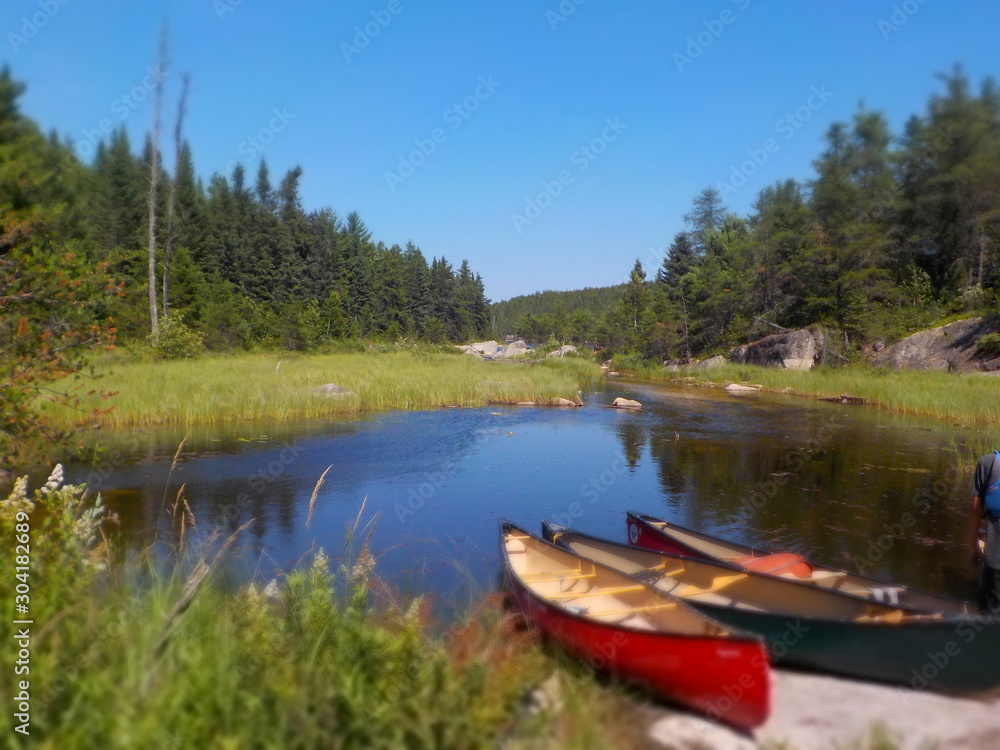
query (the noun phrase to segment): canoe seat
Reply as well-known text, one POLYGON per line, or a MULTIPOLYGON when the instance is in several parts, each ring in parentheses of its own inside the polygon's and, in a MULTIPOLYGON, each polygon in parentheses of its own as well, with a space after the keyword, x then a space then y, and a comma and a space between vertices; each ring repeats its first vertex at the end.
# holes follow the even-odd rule
POLYGON ((855 618, 855 622, 881 622, 895 624, 901 623, 906 613, 901 610, 895 610, 881 615, 870 612, 868 614, 855 618))
POLYGON ((815 581, 827 581, 836 578, 846 578, 848 574, 846 571, 834 571, 814 570, 810 578, 815 581))
POLYGON ((811 578, 813 573, 812 567, 800 556, 794 553, 782 552, 760 557, 746 556, 733 559, 732 562, 750 571, 775 575, 789 575, 799 578, 811 578))
POLYGON ((539 574, 525 574, 521 576, 526 583, 546 583, 595 578, 597 574, 596 571, 588 573, 583 573, 579 571, 573 571, 570 573, 564 574, 547 572, 539 574), (555 576, 554 577, 540 578, 531 577, 534 575, 555 576))
POLYGON ((588 590, 582 592, 574 591, 567 591, 554 594, 543 595, 545 599, 568 599, 606 595, 613 595, 621 593, 639 591, 647 588, 641 584, 636 585, 614 587, 605 587, 588 590))
POLYGON ((702 588, 693 584, 689 584, 675 591, 670 592, 675 596, 684 597, 701 595, 714 593, 731 584, 741 580, 745 579, 749 576, 746 573, 727 576, 717 576, 708 587, 702 588))

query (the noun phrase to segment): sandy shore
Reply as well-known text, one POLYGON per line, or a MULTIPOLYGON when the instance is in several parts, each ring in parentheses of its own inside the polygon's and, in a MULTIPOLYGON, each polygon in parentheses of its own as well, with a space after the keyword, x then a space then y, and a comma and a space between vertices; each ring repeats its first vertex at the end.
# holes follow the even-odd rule
POLYGON ((1000 746, 1000 696, 985 698, 958 698, 831 677, 778 670, 773 670, 772 714, 768 722, 750 737, 740 735, 714 724, 688 715, 670 714, 654 720, 649 731, 651 746, 681 750, 753 750, 757 748, 781 748, 785 742, 790 750, 833 750, 837 748, 866 748, 874 726, 882 725, 899 747, 905 750, 992 750, 1000 746))

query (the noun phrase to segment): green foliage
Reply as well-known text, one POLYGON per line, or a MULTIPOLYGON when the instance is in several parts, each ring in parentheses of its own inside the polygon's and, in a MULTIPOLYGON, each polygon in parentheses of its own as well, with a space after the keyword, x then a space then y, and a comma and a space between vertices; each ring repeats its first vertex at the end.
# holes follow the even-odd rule
POLYGON ((996 356, 1000 355, 1000 334, 993 333, 982 336, 977 343, 978 348, 981 353, 991 356, 996 356))
POLYGON ((157 354, 164 359, 193 359, 198 357, 204 352, 203 334, 191 328, 184 322, 183 315, 179 313, 173 313, 161 319, 158 338, 153 347, 157 354))
POLYGON ((78 385, 69 376, 84 367, 87 349, 114 345, 115 331, 112 315, 120 288, 107 276, 107 263, 95 262, 92 243, 88 242, 80 197, 87 183, 85 171, 67 148, 42 136, 33 122, 18 113, 16 101, 23 90, 4 69, 0 74, 0 343, 0 470, 43 461, 66 444, 68 437, 50 427, 36 408, 39 397, 71 407, 77 406, 78 385), (61 379, 62 388, 52 389, 52 382, 61 379))
POLYGON ((860 107, 849 122, 832 122, 825 135, 824 150, 814 162, 815 177, 805 186, 788 179, 761 190, 750 216, 743 218, 728 213, 719 190, 703 189, 684 218, 689 231, 677 235, 662 261, 644 321, 630 301, 606 312, 597 329, 611 352, 635 353, 650 358, 687 357, 725 350, 773 332, 772 324, 791 329, 819 324, 848 343, 847 358, 861 358, 865 342, 895 339, 932 324, 948 313, 989 313, 995 309, 1000 280, 1000 190, 1000 88, 988 78, 977 95, 959 68, 944 79, 946 92, 932 97, 924 115, 911 118, 901 139, 894 138, 884 114, 860 107))
POLYGON ((545 291, 523 296, 517 296, 505 301, 492 303, 490 311, 495 320, 495 328, 492 335, 501 337, 512 334, 522 336, 517 331, 522 330, 523 319, 528 316, 538 319, 549 315, 550 326, 542 337, 543 340, 555 326, 555 315, 561 311, 568 316, 568 337, 576 342, 590 340, 594 333, 595 321, 603 317, 616 304, 624 289, 624 285, 613 286, 562 292, 545 291))
MULTIPOLYGON (((182 542, 174 569, 152 568, 148 555, 113 564, 99 533, 106 518, 100 503, 86 503, 82 487, 62 487, 58 466, 47 484, 29 496, 26 479, 19 479, 11 496, 0 504, 0 533, 12 540, 26 525, 17 512, 31 515, 31 614, 46 627, 34 630, 31 660, 33 747, 65 749, 107 747, 493 748, 507 735, 521 695, 546 673, 546 660, 525 637, 516 634, 488 607, 476 619, 452 629, 447 641, 429 636, 419 598, 403 608, 375 607, 369 594, 374 564, 366 547, 334 571, 320 549, 307 568, 290 571, 280 591, 266 595, 254 584, 236 591, 221 584, 213 574, 219 558, 211 547, 187 550, 182 542)), ((0 666, 11 675, 17 650, 7 648, 0 655, 0 666)), ((5 555, 0 572, 13 580, 13 556, 5 555)))

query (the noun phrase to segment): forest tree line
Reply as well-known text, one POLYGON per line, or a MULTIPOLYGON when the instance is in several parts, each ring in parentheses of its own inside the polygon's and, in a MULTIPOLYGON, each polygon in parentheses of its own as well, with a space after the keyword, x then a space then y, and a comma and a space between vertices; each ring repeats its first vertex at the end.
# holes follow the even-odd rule
POLYGON ((658 266, 645 268, 638 259, 616 304, 606 312, 590 310, 598 320, 578 329, 554 296, 545 309, 527 311, 511 328, 524 333, 544 315, 550 326, 534 333, 537 340, 565 331, 568 339, 592 340, 614 351, 656 358, 691 357, 724 350, 782 329, 819 324, 834 332, 849 354, 876 340, 897 338, 948 316, 970 312, 996 312, 1000 271, 996 263, 1000 238, 1000 89, 992 78, 984 81, 976 92, 960 68, 943 77, 944 91, 930 97, 924 113, 909 117, 901 134, 893 134, 883 113, 861 106, 849 122, 834 122, 824 134, 824 149, 813 163, 815 175, 810 181, 781 180, 759 191, 749 216, 738 216, 724 204, 731 187, 723 183, 703 189, 684 216, 685 230, 676 235, 658 266))
MULTIPOLYGON (((5 168, 23 172, 34 185, 21 191, 45 226, 45 245, 58 254, 69 252, 93 269, 100 269, 118 292, 89 307, 98 321, 112 319, 119 343, 148 341, 154 316, 194 334, 210 349, 277 347, 304 351, 336 339, 355 338, 397 340, 408 336, 435 342, 460 341, 487 333, 490 311, 481 277, 463 260, 456 269, 445 257, 427 259, 415 244, 388 246, 376 241, 356 212, 341 218, 332 209, 303 210, 299 189, 302 168, 295 166, 274 182, 263 159, 252 179, 238 163, 229 175, 213 174, 206 185, 197 176, 191 145, 178 134, 175 163, 168 170, 150 136, 137 152, 122 127, 97 144, 91 164, 82 163, 70 143, 55 134, 43 139, 36 125, 17 111, 17 99, 24 88, 5 70, 0 79, 0 116, 4 128, 16 136, 6 143, 5 168), (147 274, 152 245, 155 270, 147 274)), ((17 194, 5 192, 5 203, 17 194)))

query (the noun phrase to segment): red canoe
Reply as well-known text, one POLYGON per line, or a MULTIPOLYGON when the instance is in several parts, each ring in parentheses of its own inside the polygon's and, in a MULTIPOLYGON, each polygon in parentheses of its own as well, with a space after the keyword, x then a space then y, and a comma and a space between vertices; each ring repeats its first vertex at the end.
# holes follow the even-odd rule
POLYGON ((659 695, 710 718, 746 731, 761 725, 769 714, 770 675, 766 649, 761 638, 731 631, 677 599, 603 565, 597 564, 533 536, 508 522, 501 522, 501 556, 504 585, 512 607, 536 626, 543 636, 597 669, 643 685, 659 695))

